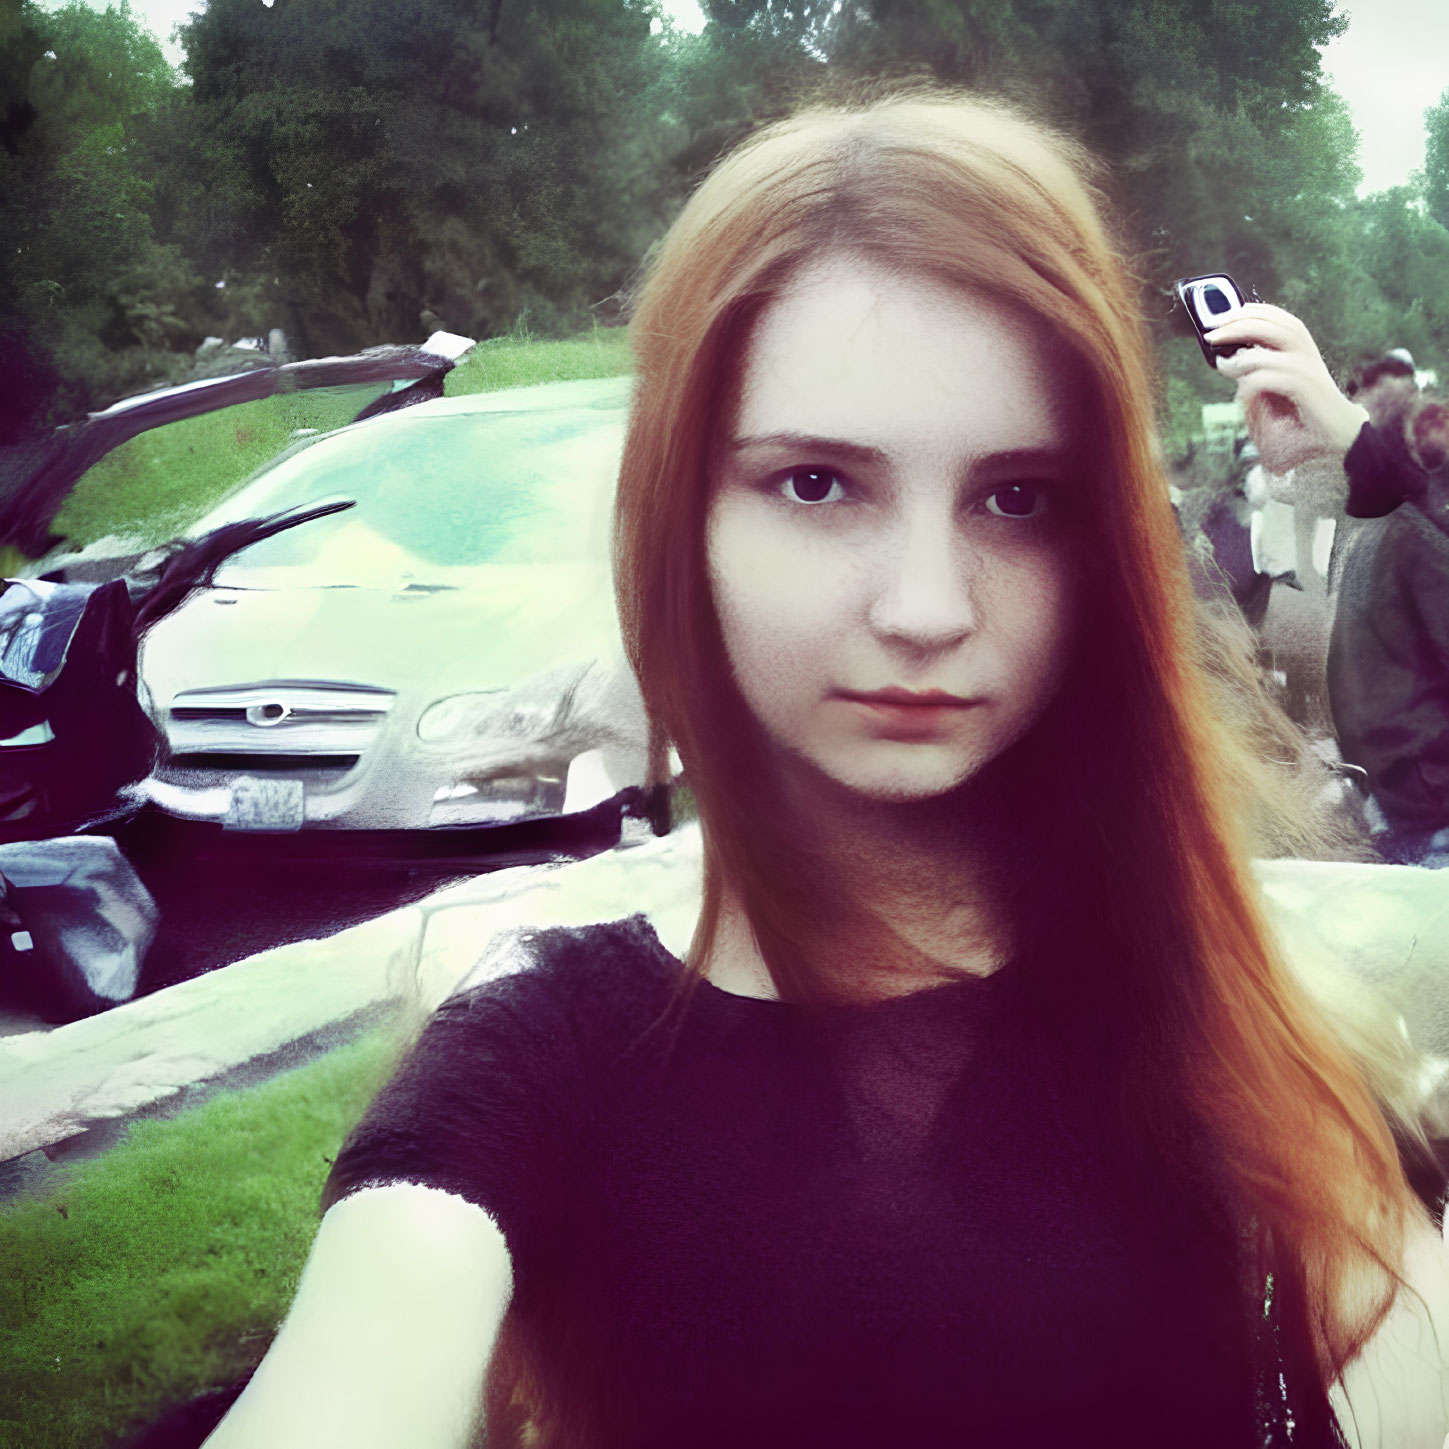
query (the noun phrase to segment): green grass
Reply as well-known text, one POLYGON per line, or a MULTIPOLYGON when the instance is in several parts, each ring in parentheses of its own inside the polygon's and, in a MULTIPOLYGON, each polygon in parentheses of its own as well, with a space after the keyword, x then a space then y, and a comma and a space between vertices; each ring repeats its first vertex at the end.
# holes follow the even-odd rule
POLYGON ((445 396, 499 390, 538 383, 618 376, 630 372, 633 365, 625 328, 599 328, 576 339, 550 341, 516 337, 494 339, 481 343, 445 378, 445 396))
POLYGON ((0 1444, 39 1449, 96 1449, 175 1404, 236 1378, 260 1357, 290 1300, 317 1224, 317 1202, 332 1156, 388 1073, 397 1054, 394 1037, 381 1031, 258 1086, 220 1094, 175 1118, 135 1123, 124 1140, 101 1157, 69 1167, 42 1195, 20 1198, 0 1209, 0 1444))
POLYGON ((111 535, 135 540, 146 547, 172 538, 227 494, 235 485, 288 446, 291 433, 299 427, 323 431, 343 425, 386 387, 384 383, 365 386, 321 389, 270 397, 175 422, 140 434, 110 452, 78 480, 51 527, 80 547, 111 535))
MULTIPOLYGON (((79 548, 113 535, 147 548, 177 535, 263 464, 285 449, 295 428, 329 430, 350 421, 367 402, 387 389, 382 383, 354 387, 313 390, 271 397, 182 421, 138 435, 103 458, 78 481, 56 517, 52 528, 79 548)), ((577 339, 547 342, 519 336, 483 341, 445 379, 445 394, 453 396, 544 382, 621 375, 631 370, 631 360, 623 328, 599 328, 577 339)))

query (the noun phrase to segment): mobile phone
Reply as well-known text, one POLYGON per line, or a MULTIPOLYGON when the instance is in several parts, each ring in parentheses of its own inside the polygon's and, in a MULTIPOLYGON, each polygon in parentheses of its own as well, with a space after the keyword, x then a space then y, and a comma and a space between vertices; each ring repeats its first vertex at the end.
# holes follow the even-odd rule
POLYGON ((1176 292, 1194 327, 1201 350, 1208 365, 1214 368, 1217 357, 1231 355, 1238 350, 1238 345, 1212 347, 1204 339, 1204 334, 1220 325, 1225 316, 1244 305, 1245 295, 1230 276, 1220 273, 1180 279, 1175 285, 1176 292))

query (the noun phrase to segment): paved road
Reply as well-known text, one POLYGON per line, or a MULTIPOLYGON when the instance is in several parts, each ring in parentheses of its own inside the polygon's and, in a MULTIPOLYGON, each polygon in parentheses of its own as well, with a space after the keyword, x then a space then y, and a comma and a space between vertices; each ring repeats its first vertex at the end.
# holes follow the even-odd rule
MULTIPOLYGON (((439 832, 319 832, 266 836, 221 831, 219 827, 146 814, 115 829, 115 837, 160 909, 160 927, 144 961, 137 995, 144 995, 286 942, 323 937, 421 898, 454 881, 518 864, 532 864, 562 855, 579 858, 607 848, 619 839, 619 806, 607 803, 568 819, 529 821, 498 829, 439 832)), ((0 1036, 44 1025, 16 983, 0 980, 0 1036)))
POLYGON ((273 865, 261 859, 218 866, 218 862, 163 855, 131 859, 160 910, 160 927, 143 965, 138 994, 145 994, 284 943, 325 936, 423 897, 458 876, 410 873, 400 870, 355 870, 350 873, 328 866, 273 865))
POLYGON ((305 832, 279 836, 249 835, 145 814, 116 833, 119 844, 157 902, 162 924, 142 969, 141 994, 290 941, 324 936, 416 900, 453 881, 520 864, 533 864, 563 855, 580 858, 608 848, 620 838, 620 805, 608 802, 566 820, 541 819, 493 829, 416 832, 305 832))

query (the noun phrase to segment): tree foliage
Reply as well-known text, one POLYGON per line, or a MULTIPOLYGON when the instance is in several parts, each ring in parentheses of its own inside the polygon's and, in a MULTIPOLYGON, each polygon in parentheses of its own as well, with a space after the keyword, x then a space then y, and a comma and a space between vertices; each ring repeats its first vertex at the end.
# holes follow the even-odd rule
MULTIPOLYGON (((165 101, 175 81, 155 39, 137 25, 125 4, 99 13, 78 2, 48 14, 26 0, 4 0, 0 10, 0 289, 0 325, 8 339, 7 381, 20 373, 19 388, 1 390, 8 404, 46 411, 85 405, 98 394, 129 390, 171 370, 170 341, 188 331, 176 308, 196 280, 179 251, 157 244, 149 217, 154 185, 139 162, 134 140, 138 126, 165 101)), ((13 434, 24 420, 11 413, 0 425, 0 439, 13 434)))
POLYGON ((1423 189, 1424 201, 1429 213, 1441 226, 1449 227, 1449 89, 1446 89, 1436 105, 1426 113, 1426 162, 1423 175, 1423 189))
POLYGON ((616 290, 660 226, 669 186, 656 139, 664 128, 649 107, 665 59, 644 7, 620 0, 282 0, 269 10, 251 0, 214 0, 185 30, 192 94, 179 98, 151 141, 162 167, 157 223, 214 274, 255 283, 258 331, 282 315, 305 349, 348 350, 380 340, 418 341, 438 325, 475 336, 508 330, 523 310, 543 329, 577 323, 616 290))
POLYGON ((1329 0, 1025 0, 1013 5, 976 0, 865 0, 842 11, 831 44, 839 63, 863 73, 924 61, 940 79, 1008 96, 1081 139, 1107 163, 1132 248, 1164 313, 1170 312, 1171 282, 1181 275, 1227 267, 1265 292, 1279 293, 1297 266, 1295 238, 1319 228, 1323 215, 1351 200, 1356 182, 1351 131, 1341 104, 1320 82, 1318 48, 1344 27, 1329 0))
POLYGON ((1449 92, 1429 114, 1428 164, 1415 186, 1357 199, 1356 137, 1343 103, 1320 79, 1319 48, 1345 25, 1326 0, 706 0, 703 34, 681 34, 645 0, 212 0, 184 27, 185 77, 176 78, 126 8, 39 10, 32 0, 0 0, 0 329, 8 325, 10 372, 29 354, 35 395, 55 393, 53 413, 106 401, 150 378, 178 373, 207 332, 233 337, 283 327, 301 356, 421 338, 438 326, 480 337, 512 331, 563 332, 612 311, 641 257, 712 160, 751 127, 807 97, 881 75, 922 74, 1012 98, 1078 137, 1103 158, 1175 399, 1223 394, 1198 359, 1170 290, 1176 276, 1220 268, 1303 315, 1338 368, 1395 344, 1449 376, 1449 92))

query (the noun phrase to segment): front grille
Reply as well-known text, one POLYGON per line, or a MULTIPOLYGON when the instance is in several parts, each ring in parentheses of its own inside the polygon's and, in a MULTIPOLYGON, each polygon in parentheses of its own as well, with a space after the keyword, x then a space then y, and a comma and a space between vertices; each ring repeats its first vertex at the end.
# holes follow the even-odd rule
POLYGON ((171 754, 212 769, 229 768, 219 760, 268 758, 355 760, 367 749, 381 727, 395 699, 391 691, 363 685, 311 681, 285 680, 183 691, 174 698, 168 711, 167 733, 171 754))
POLYGON ((246 709, 241 707, 225 708, 217 706, 173 706, 170 712, 170 717, 173 721, 192 720, 230 720, 244 724, 247 720, 246 709))
POLYGON ((229 754, 193 753, 171 756, 170 765, 179 770, 205 770, 246 774, 268 773, 305 773, 342 774, 354 767, 360 757, 356 755, 267 754, 229 754))

